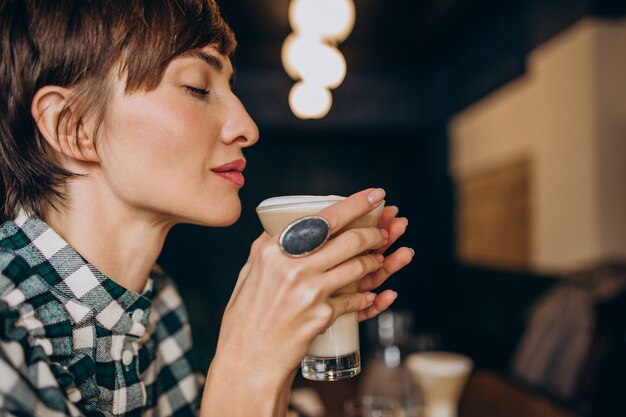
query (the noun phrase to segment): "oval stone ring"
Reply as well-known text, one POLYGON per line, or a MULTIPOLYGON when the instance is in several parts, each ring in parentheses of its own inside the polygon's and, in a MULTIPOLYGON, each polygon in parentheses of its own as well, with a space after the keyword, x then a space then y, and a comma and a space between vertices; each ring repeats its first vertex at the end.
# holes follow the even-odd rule
POLYGON ((279 237, 278 242, 280 249, 287 255, 291 257, 302 257, 315 252, 321 248, 326 242, 330 235, 330 226, 326 218, 319 216, 307 216, 296 220, 291 223, 284 229, 279 237))

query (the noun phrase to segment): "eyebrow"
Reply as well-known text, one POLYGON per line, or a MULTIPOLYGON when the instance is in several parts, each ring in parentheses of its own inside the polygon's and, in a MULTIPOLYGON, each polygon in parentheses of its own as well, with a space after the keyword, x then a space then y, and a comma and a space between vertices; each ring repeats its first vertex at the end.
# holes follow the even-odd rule
MULTIPOLYGON (((222 72, 224 67, 220 59, 214 56, 215 55, 208 54, 201 50, 189 50, 181 55, 199 59, 207 64, 216 71, 220 73, 222 72)), ((235 74, 234 69, 232 74, 229 79, 229 83, 231 86, 234 84, 235 74)))
POLYGON ((200 50, 189 50, 184 53, 183 56, 195 57, 205 62, 215 70, 222 73, 223 67, 222 62, 216 57, 212 55, 206 53, 200 50))

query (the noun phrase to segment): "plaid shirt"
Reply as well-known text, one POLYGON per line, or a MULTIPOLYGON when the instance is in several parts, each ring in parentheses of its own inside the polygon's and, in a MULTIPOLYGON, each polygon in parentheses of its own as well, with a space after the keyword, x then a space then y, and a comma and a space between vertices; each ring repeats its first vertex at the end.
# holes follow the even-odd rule
POLYGON ((178 416, 195 415, 199 406, 200 388, 190 360, 191 336, 187 315, 175 286, 157 266, 153 269, 145 289, 141 294, 125 289, 105 276, 82 257, 40 219, 22 214, 0 227, 0 415, 75 416, 85 415, 108 416, 178 416))

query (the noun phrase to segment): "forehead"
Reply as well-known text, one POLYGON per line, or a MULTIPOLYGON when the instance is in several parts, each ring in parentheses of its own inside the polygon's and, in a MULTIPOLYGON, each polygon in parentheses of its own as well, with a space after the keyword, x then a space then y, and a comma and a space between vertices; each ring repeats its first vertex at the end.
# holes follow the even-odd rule
POLYGON ((158 81, 152 85, 130 85, 128 78, 128 67, 124 67, 122 63, 120 63, 117 71, 111 71, 110 86, 115 85, 114 89, 121 89, 125 95, 140 91, 148 92, 159 87, 167 75, 183 74, 187 72, 187 68, 199 68, 203 71, 210 72, 220 78, 224 77, 231 86, 234 84, 235 73, 230 58, 222 53, 214 46, 210 45, 201 48, 191 49, 186 51, 172 58, 164 69, 158 81))

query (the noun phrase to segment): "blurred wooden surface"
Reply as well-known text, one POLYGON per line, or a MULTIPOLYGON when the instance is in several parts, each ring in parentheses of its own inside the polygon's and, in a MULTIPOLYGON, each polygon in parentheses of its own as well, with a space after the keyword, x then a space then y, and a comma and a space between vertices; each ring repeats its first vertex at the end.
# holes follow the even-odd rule
POLYGON ((490 372, 479 371, 474 373, 470 379, 462 398, 459 408, 459 417, 577 417, 576 415, 559 409, 547 400, 518 388, 495 374, 490 372))
MULTIPOLYGON (((560 409, 541 397, 525 391, 513 385, 494 373, 483 371, 478 371, 473 373, 469 380, 459 406, 459 417, 580 417, 574 414, 560 409)), ((298 378, 295 387, 309 387, 314 389, 318 392, 327 411, 326 417, 344 417, 343 404, 347 399, 355 397, 357 391, 358 379, 327 383, 313 382, 298 378)))

